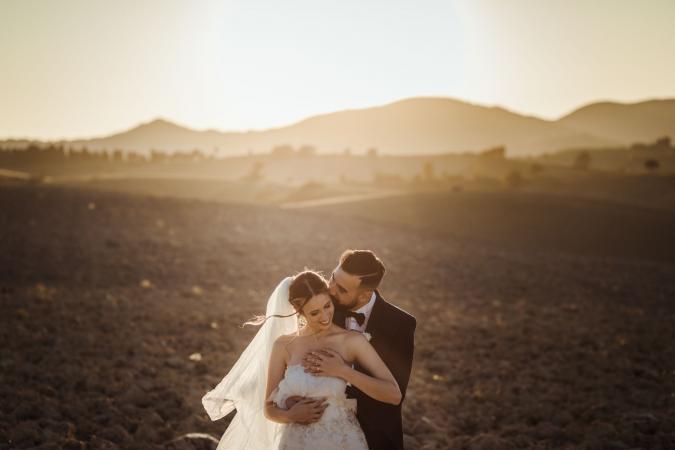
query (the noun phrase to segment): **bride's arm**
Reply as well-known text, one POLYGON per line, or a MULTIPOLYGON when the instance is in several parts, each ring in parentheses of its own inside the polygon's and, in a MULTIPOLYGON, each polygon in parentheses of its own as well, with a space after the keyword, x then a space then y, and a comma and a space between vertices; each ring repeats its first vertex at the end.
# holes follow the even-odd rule
POLYGON ((272 394, 277 388, 283 378, 286 365, 285 361, 283 336, 276 340, 271 351, 267 377, 264 411, 265 417, 269 420, 280 423, 287 423, 292 422, 289 417, 289 410, 285 410, 278 407, 271 399, 272 394))
POLYGON ((370 376, 356 370, 346 363, 338 353, 329 349, 321 350, 322 354, 310 353, 310 358, 316 358, 318 372, 312 370, 312 364, 305 362, 305 366, 311 371, 318 375, 336 376, 347 381, 373 399, 389 404, 398 405, 402 399, 401 392, 397 383, 391 372, 365 337, 360 333, 349 333, 346 342, 346 347, 351 359, 355 360, 372 375, 370 376))
POLYGON ((276 340, 271 351, 267 381, 264 410, 265 417, 269 420, 280 423, 310 423, 319 419, 327 405, 322 399, 304 399, 296 403, 289 410, 280 408, 271 400, 271 396, 283 378, 286 366, 285 355, 286 351, 285 348, 286 342, 283 336, 276 340))

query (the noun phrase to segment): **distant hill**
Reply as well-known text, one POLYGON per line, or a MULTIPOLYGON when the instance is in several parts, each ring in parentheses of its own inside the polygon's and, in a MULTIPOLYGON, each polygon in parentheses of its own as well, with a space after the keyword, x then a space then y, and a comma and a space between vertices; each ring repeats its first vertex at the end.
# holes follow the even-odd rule
POLYGON ((142 151, 159 150, 187 150, 200 149, 204 151, 210 151, 217 147, 223 147, 225 139, 229 134, 211 130, 205 131, 199 131, 178 125, 163 119, 159 119, 140 125, 127 131, 105 137, 85 140, 65 141, 74 146, 85 146, 91 149, 117 149, 142 151))
POLYGON ((324 149, 338 150, 348 147, 359 150, 375 147, 384 153, 399 154, 434 153, 474 151, 497 145, 506 145, 510 154, 535 153, 591 143, 596 146, 611 145, 613 141, 605 139, 598 139, 583 132, 571 131, 554 123, 537 118, 524 116, 496 107, 487 107, 445 98, 413 98, 378 107, 338 112, 313 117, 292 126, 270 131, 260 137, 262 142, 269 138, 274 142, 313 143, 324 149))
POLYGON ((590 133, 600 138, 616 140, 626 145, 636 142, 652 141, 661 136, 669 136, 675 139, 675 99, 667 100, 653 100, 629 104, 606 102, 595 103, 585 106, 558 120, 557 123, 580 132, 590 133))
POLYGON ((348 148, 357 154, 374 147, 381 153, 394 154, 424 154, 454 152, 473 152, 497 145, 506 145, 508 155, 514 156, 540 153, 572 148, 592 148, 628 145, 637 141, 650 141, 664 135, 675 136, 675 100, 655 100, 632 104, 602 103, 588 105, 556 121, 521 115, 499 107, 487 107, 448 98, 410 98, 382 106, 318 115, 288 126, 268 130, 244 132, 197 131, 160 119, 143 124, 124 132, 95 139, 68 141, 62 143, 77 147, 85 146, 91 149, 119 149, 140 151, 159 150, 191 150, 196 148, 206 151, 218 150, 222 155, 244 154, 249 151, 266 152, 276 145, 289 144, 295 146, 312 145, 322 152, 340 152, 348 148))

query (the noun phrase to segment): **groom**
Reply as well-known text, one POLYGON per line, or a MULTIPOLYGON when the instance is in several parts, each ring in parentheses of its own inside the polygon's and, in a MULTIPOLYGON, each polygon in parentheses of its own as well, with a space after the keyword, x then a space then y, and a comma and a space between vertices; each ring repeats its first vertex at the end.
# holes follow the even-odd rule
MULTIPOLYGON (((403 438, 401 408, 410 376, 413 357, 416 320, 413 316, 383 299, 377 289, 385 273, 385 267, 378 257, 370 250, 347 250, 341 256, 338 265, 332 273, 329 281, 330 293, 336 306, 333 318, 334 323, 345 328, 367 333, 370 337, 370 342, 389 369, 398 383, 402 396, 401 404, 393 405, 374 400, 352 385, 347 387, 347 396, 357 400, 357 417, 366 437, 370 450, 403 450, 403 438)), ((311 371, 312 364, 308 361, 317 358, 328 358, 328 354, 311 353, 305 361, 305 367, 311 371)), ((366 369, 355 365, 353 369, 366 373, 366 369)))

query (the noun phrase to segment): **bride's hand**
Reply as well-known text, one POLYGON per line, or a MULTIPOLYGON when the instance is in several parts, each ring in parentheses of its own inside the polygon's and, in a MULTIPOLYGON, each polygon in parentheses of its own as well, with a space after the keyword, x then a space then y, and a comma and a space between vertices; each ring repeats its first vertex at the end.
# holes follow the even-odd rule
POLYGON ((344 373, 349 367, 343 359, 340 354, 330 349, 323 349, 309 352, 303 357, 303 364, 305 371, 317 376, 329 376, 341 378, 344 378, 344 373))

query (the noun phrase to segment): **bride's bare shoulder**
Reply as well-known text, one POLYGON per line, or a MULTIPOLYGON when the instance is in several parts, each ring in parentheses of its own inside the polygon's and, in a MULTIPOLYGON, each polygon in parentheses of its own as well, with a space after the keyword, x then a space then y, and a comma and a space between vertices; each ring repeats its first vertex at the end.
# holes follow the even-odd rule
POLYGON ((289 334, 287 335, 282 335, 276 338, 273 346, 276 352, 280 352, 284 354, 286 358, 290 357, 291 351, 290 352, 291 345, 296 338, 297 338, 297 334, 289 334))
POLYGON ((275 339, 275 345, 287 346, 289 344, 297 337, 297 335, 293 333, 285 335, 281 335, 275 339))
POLYGON ((368 343, 369 339, 364 333, 357 331, 353 330, 349 330, 346 335, 346 342, 348 346, 360 346, 368 343))

